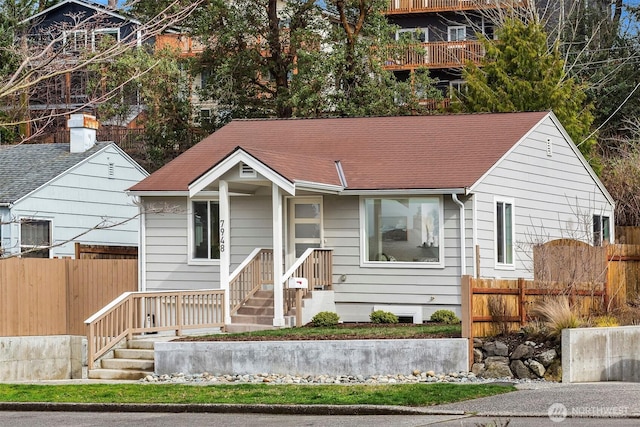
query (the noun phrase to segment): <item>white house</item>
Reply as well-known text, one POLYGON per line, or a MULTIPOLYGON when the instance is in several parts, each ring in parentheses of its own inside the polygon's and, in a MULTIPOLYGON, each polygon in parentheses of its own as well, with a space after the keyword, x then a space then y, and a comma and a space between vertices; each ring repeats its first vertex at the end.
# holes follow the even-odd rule
MULTIPOLYGON (((257 247, 272 250, 273 320, 273 326, 285 324, 287 290, 284 284, 310 248, 326 248, 332 253, 328 288, 332 289, 336 310, 344 321, 367 321, 371 311, 378 308, 427 320, 433 311, 444 308, 460 312, 462 275, 511 278, 532 276, 531 245, 566 236, 596 244, 613 237, 613 200, 552 112, 357 118, 235 120, 129 190, 147 206, 165 206, 142 215, 141 290, 220 288, 231 289, 257 247)), ((307 273, 317 275, 322 263, 316 261, 307 273)), ((235 290, 228 294, 233 307, 235 290)))
POLYGON ((0 242, 3 256, 16 255, 35 257, 74 257, 74 242, 87 244, 137 246, 139 242, 137 214, 138 208, 125 190, 149 175, 149 174, 114 143, 95 143, 95 118, 77 113, 69 122, 71 128, 71 144, 25 144, 8 146, 0 150, 0 242))

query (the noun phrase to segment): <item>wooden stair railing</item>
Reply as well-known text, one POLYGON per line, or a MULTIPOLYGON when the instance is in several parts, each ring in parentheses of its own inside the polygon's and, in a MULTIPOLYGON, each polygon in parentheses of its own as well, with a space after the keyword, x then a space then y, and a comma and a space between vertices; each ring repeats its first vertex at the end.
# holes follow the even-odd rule
POLYGON ((274 285, 273 264, 273 249, 268 249, 256 248, 252 252, 229 276, 229 295, 230 315, 234 315, 241 306, 264 285, 274 285))
POLYGON ((332 267, 333 263, 332 258, 333 250, 322 248, 309 248, 303 254, 289 269, 283 277, 284 295, 283 301, 285 314, 289 312, 293 309, 300 310, 301 308, 296 307, 296 295, 297 289, 289 289, 287 285, 288 280, 293 277, 302 277, 307 279, 308 283, 307 289, 302 289, 302 298, 315 289, 332 290, 332 267))
POLYGON ((124 339, 130 340, 134 334, 139 334, 163 331, 173 331, 179 337, 185 329, 224 328, 225 322, 224 290, 217 289, 211 290, 177 291, 143 292, 125 292, 101 310, 86 320, 88 345, 88 367, 92 370, 96 360, 110 350, 124 339))

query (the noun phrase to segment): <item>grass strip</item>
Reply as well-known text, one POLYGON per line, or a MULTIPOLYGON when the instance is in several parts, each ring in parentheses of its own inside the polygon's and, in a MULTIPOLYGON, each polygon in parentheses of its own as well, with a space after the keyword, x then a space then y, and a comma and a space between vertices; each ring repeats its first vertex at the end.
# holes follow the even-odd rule
POLYGON ((429 406, 495 395, 516 390, 515 387, 486 384, 459 384, 440 383, 434 384, 358 385, 268 385, 258 384, 214 385, 198 386, 174 384, 110 384, 62 385, 0 384, 0 402, 57 402, 80 403, 153 403, 195 404, 215 403, 228 404, 288 404, 311 405, 317 404, 350 405, 366 404, 371 405, 429 406))
POLYGON ((460 336, 461 328, 460 324, 452 325, 437 324, 439 325, 404 325, 368 327, 311 327, 287 328, 239 333, 221 334, 202 336, 184 337, 176 340, 181 341, 231 340, 248 340, 264 338, 279 338, 309 340, 320 339, 338 339, 342 338, 355 339, 361 338, 400 339, 449 336, 460 336))

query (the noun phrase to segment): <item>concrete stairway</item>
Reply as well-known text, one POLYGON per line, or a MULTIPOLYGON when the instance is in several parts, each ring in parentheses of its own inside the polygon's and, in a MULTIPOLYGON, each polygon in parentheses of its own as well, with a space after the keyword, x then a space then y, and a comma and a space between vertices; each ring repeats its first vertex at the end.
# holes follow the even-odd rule
POLYGON ((101 367, 89 370, 87 378, 92 379, 125 380, 137 380, 154 373, 154 340, 132 340, 127 343, 127 348, 115 349, 113 352, 113 358, 102 358, 99 362, 101 367))
POLYGON ((226 326, 226 332, 243 332, 269 329, 273 329, 273 314, 274 316, 273 305, 274 295, 273 290, 261 290, 257 292, 239 308, 236 314, 231 316, 232 324, 226 326))

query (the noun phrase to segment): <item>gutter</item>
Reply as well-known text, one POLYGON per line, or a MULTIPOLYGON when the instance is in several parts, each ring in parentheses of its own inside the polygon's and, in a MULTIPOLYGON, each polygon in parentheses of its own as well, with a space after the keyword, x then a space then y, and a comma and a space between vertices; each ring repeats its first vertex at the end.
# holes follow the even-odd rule
POLYGON ((453 193, 451 195, 453 202, 459 206, 460 210, 460 256, 461 276, 466 274, 466 246, 465 223, 465 213, 464 204, 458 199, 457 194, 453 193))

